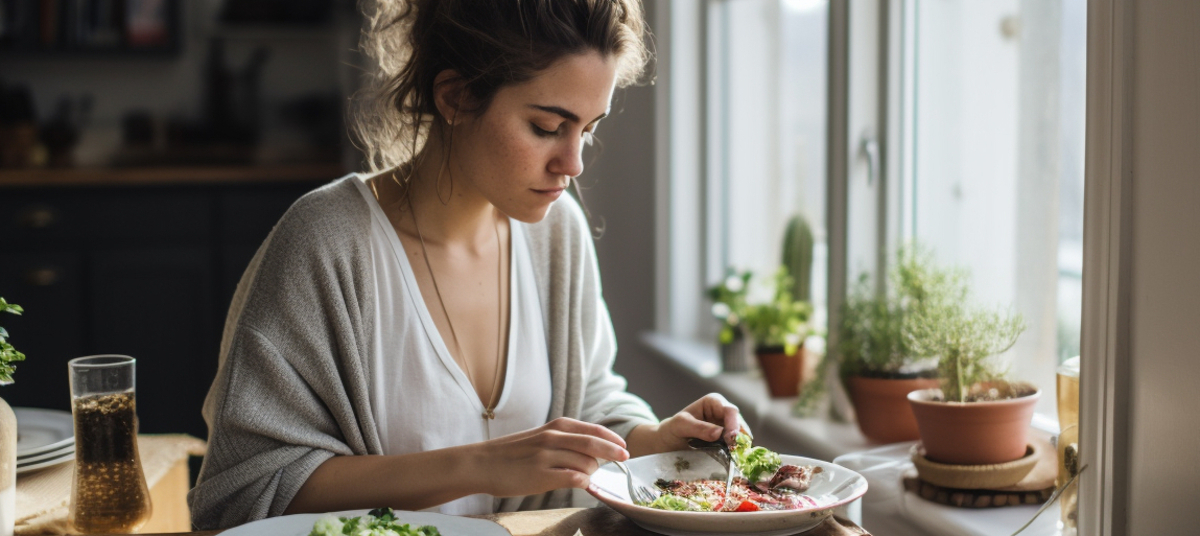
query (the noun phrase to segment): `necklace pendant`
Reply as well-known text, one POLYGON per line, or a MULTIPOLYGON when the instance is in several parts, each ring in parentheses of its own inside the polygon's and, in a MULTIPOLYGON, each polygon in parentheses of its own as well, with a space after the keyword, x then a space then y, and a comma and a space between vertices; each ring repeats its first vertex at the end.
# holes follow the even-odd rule
POLYGON ((489 420, 494 420, 495 419, 495 415, 493 410, 489 408, 484 410, 486 411, 482 414, 482 418, 489 420))

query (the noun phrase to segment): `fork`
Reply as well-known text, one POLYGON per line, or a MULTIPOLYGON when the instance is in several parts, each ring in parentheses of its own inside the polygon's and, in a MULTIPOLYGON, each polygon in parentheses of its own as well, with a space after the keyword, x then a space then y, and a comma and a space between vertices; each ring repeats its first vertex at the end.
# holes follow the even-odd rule
POLYGON ((723 440, 713 441, 708 441, 697 438, 689 438, 688 443, 689 447, 696 450, 700 450, 704 452, 720 464, 727 467, 727 471, 724 496, 728 497, 735 471, 737 468, 728 443, 723 440))
POLYGON ((612 463, 616 465, 626 476, 630 499, 637 505, 646 505, 652 503, 657 498, 657 494, 650 490, 644 486, 634 486, 632 474, 626 465, 622 462, 613 460, 612 463))
POLYGON ((728 444, 721 440, 715 441, 708 441, 697 438, 688 438, 688 447, 695 450, 701 450, 723 466, 728 464, 732 458, 732 455, 728 444))

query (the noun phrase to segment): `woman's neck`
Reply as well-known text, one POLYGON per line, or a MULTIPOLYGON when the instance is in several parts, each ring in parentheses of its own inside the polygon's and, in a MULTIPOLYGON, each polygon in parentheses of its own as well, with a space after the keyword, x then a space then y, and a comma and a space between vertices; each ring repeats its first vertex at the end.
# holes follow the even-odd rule
POLYGON ((404 231, 416 235, 418 227, 422 238, 430 244, 447 245, 460 245, 475 249, 494 242, 494 227, 499 216, 493 205, 485 198, 463 177, 452 160, 446 159, 439 146, 431 140, 417 161, 416 170, 403 165, 396 171, 396 177, 402 182, 406 179, 410 181, 407 199, 396 195, 392 204, 406 216, 397 223, 406 224, 404 231))

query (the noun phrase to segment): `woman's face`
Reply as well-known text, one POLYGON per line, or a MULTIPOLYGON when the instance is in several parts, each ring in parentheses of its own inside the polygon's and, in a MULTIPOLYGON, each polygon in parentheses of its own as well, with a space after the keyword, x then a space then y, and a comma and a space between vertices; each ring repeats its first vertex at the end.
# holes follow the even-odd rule
POLYGON ((504 214, 523 222, 532 223, 544 218, 552 202, 562 195, 571 180, 583 172, 582 149, 590 140, 599 121, 607 115, 615 84, 616 63, 596 51, 564 57, 530 81, 501 88, 483 115, 460 117, 453 133, 451 169, 454 181, 464 181, 504 214))

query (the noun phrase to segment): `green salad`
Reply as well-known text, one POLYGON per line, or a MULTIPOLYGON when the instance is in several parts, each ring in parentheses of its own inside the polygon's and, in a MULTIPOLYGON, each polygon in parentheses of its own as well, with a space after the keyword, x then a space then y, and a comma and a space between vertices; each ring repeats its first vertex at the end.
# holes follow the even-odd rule
POLYGON ((780 455, 763 447, 751 447, 751 437, 743 433, 738 433, 735 439, 735 444, 730 449, 737 467, 749 482, 753 483, 771 477, 781 467, 782 463, 780 455))
POLYGON ((352 517, 344 517, 326 516, 317 520, 309 536, 441 536, 437 528, 433 526, 415 527, 397 520, 391 508, 380 508, 370 511, 366 516, 352 517))

